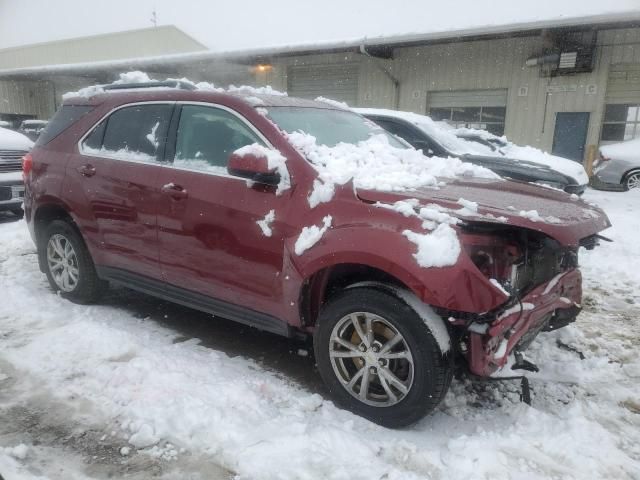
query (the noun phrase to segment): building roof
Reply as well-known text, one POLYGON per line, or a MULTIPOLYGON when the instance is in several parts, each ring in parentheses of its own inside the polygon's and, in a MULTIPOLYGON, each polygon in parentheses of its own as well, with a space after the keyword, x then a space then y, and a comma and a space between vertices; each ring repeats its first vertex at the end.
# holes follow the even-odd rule
MULTIPOLYGON (((460 0, 443 4, 418 0, 407 0, 393 5, 386 0, 326 0, 322 2, 302 2, 291 0, 273 0, 267 7, 239 9, 236 2, 202 2, 191 0, 174 7, 169 18, 200 42, 184 35, 193 42, 179 50, 158 39, 156 48, 143 48, 148 42, 118 42, 118 38, 127 36, 132 32, 123 32, 107 36, 85 37, 97 42, 108 39, 118 53, 108 58, 99 55, 69 58, 62 55, 51 57, 45 68, 73 73, 107 68, 148 68, 165 63, 174 64, 212 59, 260 58, 279 55, 349 49, 364 45, 374 46, 411 44, 510 34, 517 32, 566 27, 579 27, 590 25, 640 24, 640 3, 636 0, 610 0, 606 2, 586 2, 582 0, 539 0, 535 2, 515 2, 511 0, 495 0, 489 4, 475 0, 460 0)), ((43 63, 5 63, 2 58, 9 51, 0 49, 0 75, 37 73, 43 63)), ((64 44, 70 48, 86 40, 77 38, 43 45, 38 48, 56 48, 64 44)), ((157 0, 158 12, 177 2, 157 0)), ((36 45, 11 49, 22 52, 36 45)), ((111 0, 114 7, 125 0, 111 0)), ((152 32, 163 27, 135 31, 152 32)), ((131 9, 140 8, 135 1, 131 9)))
POLYGON ((52 65, 75 65, 104 62, 117 62, 132 58, 166 55, 175 55, 206 51, 206 47, 173 25, 168 25, 159 27, 96 35, 80 38, 61 40, 5 49, 0 50, 0 70, 14 70, 43 67, 47 68, 52 65))

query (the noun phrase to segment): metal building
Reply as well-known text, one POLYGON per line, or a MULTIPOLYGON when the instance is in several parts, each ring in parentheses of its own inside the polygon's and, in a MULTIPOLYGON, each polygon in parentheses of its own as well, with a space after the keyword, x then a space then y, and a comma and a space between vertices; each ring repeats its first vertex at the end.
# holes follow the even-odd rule
POLYGON ((45 118, 51 115, 60 101, 61 94, 85 85, 113 80, 119 72, 135 69, 145 70, 157 78, 182 77, 210 81, 223 86, 230 84, 271 85, 292 95, 312 98, 322 96, 347 102, 351 106, 382 107, 425 113, 437 119, 503 134, 518 143, 532 145, 581 161, 593 154, 598 144, 640 137, 640 15, 639 11, 637 17, 614 23, 599 23, 585 19, 574 25, 544 26, 516 32, 505 26, 504 31, 474 32, 473 36, 444 36, 382 41, 365 45, 343 43, 332 47, 297 49, 293 46, 280 50, 245 52, 241 55, 220 55, 206 50, 204 46, 173 27, 161 27, 0 51, 0 119, 18 116, 45 118))

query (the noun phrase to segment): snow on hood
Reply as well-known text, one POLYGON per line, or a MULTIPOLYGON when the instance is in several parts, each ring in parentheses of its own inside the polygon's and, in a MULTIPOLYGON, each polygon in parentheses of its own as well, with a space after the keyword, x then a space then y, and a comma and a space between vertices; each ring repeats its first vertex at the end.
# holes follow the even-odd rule
POLYGON ((357 193, 362 200, 381 206, 385 204, 408 216, 411 207, 424 218, 425 209, 430 209, 435 216, 429 219, 437 223, 450 222, 446 216, 465 221, 502 224, 526 228, 542 232, 566 245, 577 245, 581 239, 610 227, 610 221, 601 209, 582 200, 577 195, 569 195, 564 192, 516 182, 503 182, 498 189, 493 181, 486 179, 457 179, 448 183, 447 187, 438 190, 423 188, 401 192, 383 192, 371 189, 359 189, 357 193))
POLYGON ((603 155, 614 160, 629 161, 634 161, 640 164, 640 137, 629 141, 607 145, 600 147, 600 150, 603 155))
POLYGON ((520 146, 508 140, 506 136, 500 137, 484 130, 465 128, 457 128, 452 131, 458 135, 469 135, 478 137, 488 141, 496 141, 505 144, 494 151, 491 151, 490 156, 505 157, 516 160, 521 160, 530 162, 549 167, 559 172, 576 180, 579 185, 586 185, 589 181, 588 176, 583 166, 578 162, 559 156, 553 155, 531 146, 520 146))
POLYGON ((488 156, 500 158, 508 158, 515 161, 520 160, 534 163, 548 167, 574 179, 580 185, 585 185, 589 181, 587 173, 580 163, 561 157, 549 154, 539 149, 529 146, 520 146, 508 141, 506 137, 499 137, 483 130, 464 128, 456 128, 442 121, 433 121, 430 117, 410 112, 403 112, 391 110, 362 108, 354 110, 364 115, 375 115, 396 117, 413 124, 435 140, 452 153, 458 155, 471 155, 488 156), (466 140, 458 135, 472 135, 488 140, 498 140, 507 145, 496 150, 477 142, 466 140))
POLYGON ((392 147, 385 135, 375 135, 364 141, 355 144, 341 143, 332 147, 317 144, 315 136, 300 132, 288 133, 289 142, 309 160, 319 174, 308 201, 312 207, 320 203, 329 201, 333 196, 336 184, 343 185, 352 180, 356 188, 371 189, 385 191, 404 191, 424 187, 437 189, 445 185, 444 178, 480 178, 501 181, 500 177, 488 169, 452 158, 427 157, 417 150, 392 147))
POLYGON ((14 131, 0 127, 0 150, 22 150, 26 151, 30 150, 33 146, 33 142, 29 138, 24 135, 14 131))

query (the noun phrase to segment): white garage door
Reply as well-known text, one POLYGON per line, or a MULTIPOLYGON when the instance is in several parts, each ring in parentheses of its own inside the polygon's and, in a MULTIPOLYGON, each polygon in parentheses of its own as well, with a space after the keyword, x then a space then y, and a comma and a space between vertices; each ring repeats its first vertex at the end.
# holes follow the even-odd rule
POLYGON ((507 98, 507 89, 492 89, 490 90, 471 90, 433 91, 428 93, 428 114, 435 120, 445 120, 455 126, 484 129, 501 136, 504 132, 507 98))
POLYGON ((290 96, 313 99, 319 96, 344 102, 355 107, 357 103, 357 92, 359 69, 358 65, 353 64, 337 65, 293 66, 288 69, 287 91, 290 96))
POLYGON ((606 103, 640 103, 640 64, 626 64, 624 65, 612 65, 610 68, 606 94, 606 103))

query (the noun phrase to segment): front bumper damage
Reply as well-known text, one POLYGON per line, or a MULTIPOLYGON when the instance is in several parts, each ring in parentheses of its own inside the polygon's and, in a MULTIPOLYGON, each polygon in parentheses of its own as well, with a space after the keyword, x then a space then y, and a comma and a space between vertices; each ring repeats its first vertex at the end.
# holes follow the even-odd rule
POLYGON ((534 288, 518 300, 482 319, 471 323, 467 329, 468 335, 465 344, 465 352, 470 372, 481 377, 487 377, 506 365, 509 355, 513 352, 520 352, 526 349, 536 336, 542 331, 554 330, 574 321, 581 308, 582 287, 581 274, 577 268, 573 268, 557 275, 550 280, 534 288))

